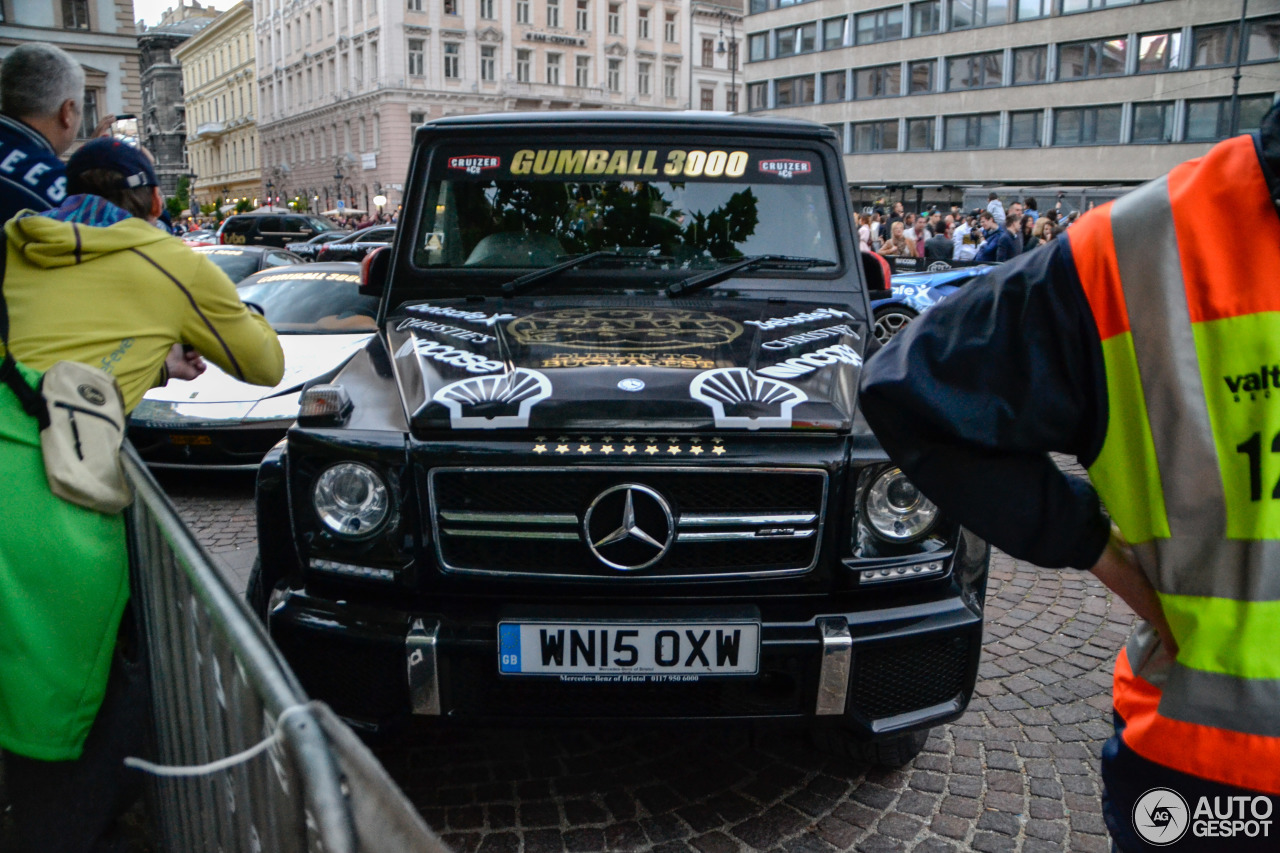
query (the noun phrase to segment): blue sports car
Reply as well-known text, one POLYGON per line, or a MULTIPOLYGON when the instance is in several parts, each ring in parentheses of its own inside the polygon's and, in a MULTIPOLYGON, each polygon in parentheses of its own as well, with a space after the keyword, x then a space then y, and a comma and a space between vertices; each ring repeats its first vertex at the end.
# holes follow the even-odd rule
POLYGON ((990 272, 995 265, 954 268, 936 272, 909 273, 892 276, 887 297, 871 299, 874 321, 874 333, 882 345, 919 314, 941 301, 964 285, 990 272))

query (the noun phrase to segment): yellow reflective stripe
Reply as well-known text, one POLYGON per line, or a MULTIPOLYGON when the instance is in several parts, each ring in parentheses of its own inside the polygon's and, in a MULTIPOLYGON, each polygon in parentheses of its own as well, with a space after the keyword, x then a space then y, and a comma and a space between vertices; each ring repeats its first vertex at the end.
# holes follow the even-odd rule
POLYGON ((1180 649, 1177 663, 1189 668, 1249 679, 1280 679, 1280 655, 1276 652, 1280 643, 1280 601, 1246 602, 1220 598, 1159 594, 1163 609, 1180 649))
POLYGON ((1131 333, 1125 332, 1102 342, 1106 374, 1109 411, 1106 438, 1101 452, 1089 470, 1090 477, 1112 517, 1128 541, 1135 544, 1170 536, 1160 476, 1131 333))
POLYGON ((1273 496, 1280 490, 1280 378, 1280 312, 1265 312, 1194 323, 1193 332, 1223 485, 1226 514, 1226 537, 1233 539, 1280 539, 1280 500, 1273 496))

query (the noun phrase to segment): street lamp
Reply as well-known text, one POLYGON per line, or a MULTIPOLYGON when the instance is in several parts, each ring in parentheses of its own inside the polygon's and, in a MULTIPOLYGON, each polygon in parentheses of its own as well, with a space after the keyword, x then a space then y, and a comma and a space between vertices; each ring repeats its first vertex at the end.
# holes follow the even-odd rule
POLYGON ((716 51, 718 55, 728 54, 728 62, 731 72, 731 97, 732 107, 731 111, 736 113, 738 106, 738 101, 736 87, 736 70, 738 55, 738 45, 736 37, 736 18, 721 11, 720 15, 721 23, 719 34, 719 43, 716 51), (729 18, 731 26, 729 45, 727 51, 723 30, 723 20, 725 16, 729 18))
POLYGON ((383 208, 387 203, 387 199, 385 195, 379 194, 374 196, 373 201, 374 204, 377 208, 379 218, 382 216, 383 208))
POLYGON ((273 199, 273 194, 274 184, 272 180, 268 179, 265 185, 267 196, 266 202, 268 207, 272 206, 274 202, 273 199))

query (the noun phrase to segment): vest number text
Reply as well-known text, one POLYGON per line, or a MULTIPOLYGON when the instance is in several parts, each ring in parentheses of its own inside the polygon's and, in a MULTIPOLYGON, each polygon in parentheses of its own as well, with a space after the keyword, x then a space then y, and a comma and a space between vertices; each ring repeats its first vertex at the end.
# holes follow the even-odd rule
MULTIPOLYGON (((1261 433, 1255 432, 1251 437, 1237 445, 1236 451, 1248 456, 1250 484, 1250 500, 1255 502, 1261 500, 1262 483, 1262 438, 1261 433)), ((1270 449, 1273 454, 1280 453, 1280 433, 1277 433, 1272 440, 1270 449)), ((1271 492, 1271 498, 1280 500, 1280 479, 1271 492)))

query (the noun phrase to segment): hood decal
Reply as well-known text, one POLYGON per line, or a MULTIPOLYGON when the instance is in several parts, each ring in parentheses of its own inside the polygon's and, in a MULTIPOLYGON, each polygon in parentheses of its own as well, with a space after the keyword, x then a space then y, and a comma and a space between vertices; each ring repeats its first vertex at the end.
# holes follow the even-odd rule
POLYGON ((408 329, 418 329, 426 331, 434 331, 457 339, 473 341, 479 343, 488 343, 496 340, 495 336, 482 333, 434 321, 409 318, 402 321, 395 327, 397 331, 404 331, 408 329))
POLYGON ((838 308, 824 307, 810 312, 806 312, 789 316, 760 321, 756 320, 745 320, 743 325, 750 325, 762 330, 767 330, 829 319, 846 319, 851 320, 855 317, 849 312, 838 308))
POLYGON ((516 343, 569 349, 581 351, 648 352, 720 347, 730 344, 743 333, 743 325, 735 320, 705 311, 651 307, 636 308, 580 307, 529 313, 511 322, 507 328, 516 343))
POLYGON ((490 327, 508 319, 515 319, 516 315, 508 313, 494 313, 488 314, 478 311, 470 311, 444 306, 438 306, 427 303, 421 303, 409 306, 405 309, 411 313, 446 317, 462 321, 479 323, 490 327))
POLYGON ((862 357, 851 347, 844 344, 836 344, 794 357, 789 358, 782 362, 759 368, 758 372, 770 377, 792 378, 805 375, 827 366, 840 363, 850 364, 856 367, 862 365, 862 357))
POLYGON ((793 386, 775 379, 758 377, 745 368, 722 368, 697 374, 690 386, 690 396, 710 407, 718 428, 743 428, 754 430, 764 427, 789 429, 792 425, 792 408, 808 399, 806 394, 793 386))
POLYGON ((531 408, 552 394, 552 385, 546 375, 538 371, 525 368, 518 368, 508 373, 495 376, 474 377, 450 383, 435 393, 433 399, 449 408, 451 428, 479 428, 483 429, 524 428, 528 426, 531 408))
POLYGON ((395 354, 395 358, 402 358, 411 351, 416 351, 420 358, 431 359, 459 368, 471 373, 491 373, 502 370, 504 366, 502 362, 486 358, 479 354, 467 351, 433 340, 409 337, 395 354))

